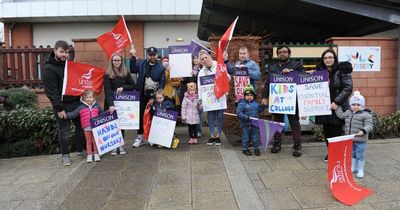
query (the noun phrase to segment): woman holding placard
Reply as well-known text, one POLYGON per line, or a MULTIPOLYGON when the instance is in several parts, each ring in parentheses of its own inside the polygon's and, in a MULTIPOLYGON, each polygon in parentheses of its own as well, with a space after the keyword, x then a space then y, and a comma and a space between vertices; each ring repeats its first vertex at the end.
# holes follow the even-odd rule
MULTIPOLYGON (((343 62, 339 63, 337 55, 333 49, 326 49, 322 54, 319 67, 317 70, 328 70, 329 74, 329 84, 331 103, 332 115, 316 116, 316 124, 322 124, 323 128, 323 132, 325 137, 326 145, 328 146, 327 138, 343 135, 343 130, 344 120, 339 119, 336 115, 335 111, 340 105, 343 110, 347 110, 349 107, 348 99, 352 92, 353 87, 353 83, 351 74, 352 70, 352 65, 348 62, 343 62)), ((326 155, 324 159, 325 162, 328 162, 328 155, 326 155)))

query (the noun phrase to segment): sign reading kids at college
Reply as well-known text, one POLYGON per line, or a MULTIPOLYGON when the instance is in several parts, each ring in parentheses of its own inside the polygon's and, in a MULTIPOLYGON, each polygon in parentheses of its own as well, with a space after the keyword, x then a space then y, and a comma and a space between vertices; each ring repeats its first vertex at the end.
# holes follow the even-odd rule
POLYGON ((277 74, 271 74, 270 80, 269 101, 269 113, 289 114, 294 115, 296 110, 296 83, 295 78, 296 72, 291 72, 285 75, 277 74))
POLYGON ((113 93, 114 104, 116 108, 118 116, 120 128, 126 130, 135 130, 139 129, 139 122, 140 118, 139 113, 140 102, 139 104, 140 99, 139 92, 135 91, 125 91, 119 94, 113 93))
POLYGON ((308 116, 329 115, 331 114, 330 103, 331 105, 328 79, 328 73, 325 69, 324 71, 317 71, 311 74, 303 73, 305 74, 298 74, 296 78, 297 86, 297 93, 299 112, 299 116, 308 116))
POLYGON ((173 111, 169 111, 165 112, 157 110, 154 114, 153 119, 152 117, 152 122, 149 135, 149 142, 155 144, 170 148, 175 129, 177 117, 177 112, 173 111))
POLYGON ((339 61, 348 61, 352 64, 353 68, 353 71, 362 71, 367 72, 376 71, 380 71, 381 67, 381 47, 375 46, 362 47, 358 46, 341 46, 339 47, 338 48, 338 57, 339 61))
POLYGON ((204 112, 210 111, 226 109, 227 107, 226 99, 226 95, 221 96, 218 100, 214 93, 214 88, 215 74, 211 74, 213 75, 209 75, 200 77, 200 90, 203 107, 204 112))
POLYGON ((236 101, 238 101, 242 98, 244 97, 244 89, 250 82, 250 78, 248 72, 248 68, 246 67, 234 67, 234 85, 236 101))
POLYGON ((169 55, 170 77, 172 78, 189 77, 193 76, 191 75, 192 67, 192 46, 190 45, 183 45, 181 46, 169 46, 169 55))
POLYGON ((98 116, 90 120, 91 125, 93 134, 99 154, 100 155, 104 154, 125 144, 124 142, 119 124, 117 115, 116 111, 111 114, 109 112, 105 112, 98 116))

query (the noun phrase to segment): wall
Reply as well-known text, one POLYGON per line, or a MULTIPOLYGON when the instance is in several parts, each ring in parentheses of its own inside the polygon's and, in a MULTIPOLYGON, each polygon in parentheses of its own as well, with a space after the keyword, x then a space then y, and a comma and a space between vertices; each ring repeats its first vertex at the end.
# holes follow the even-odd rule
POLYGON ((373 111, 382 115, 388 115, 396 111, 397 107, 397 84, 398 72, 397 68, 398 60, 398 46, 396 38, 361 37, 334 37, 327 40, 328 42, 332 42, 340 46, 381 46, 381 71, 377 72, 352 72, 354 86, 352 91, 359 90, 362 95, 366 97, 366 106, 372 109, 373 111))
MULTIPOLYGON (((25 47, 26 46, 31 47, 33 42, 33 35, 32 24, 30 23, 15 23, 11 31, 12 35, 11 40, 12 38, 12 46, 15 48, 19 46, 21 47, 25 47)), ((9 32, 12 24, 11 23, 8 23, 4 24, 4 33, 5 43, 6 47, 10 47, 9 42, 9 32)))

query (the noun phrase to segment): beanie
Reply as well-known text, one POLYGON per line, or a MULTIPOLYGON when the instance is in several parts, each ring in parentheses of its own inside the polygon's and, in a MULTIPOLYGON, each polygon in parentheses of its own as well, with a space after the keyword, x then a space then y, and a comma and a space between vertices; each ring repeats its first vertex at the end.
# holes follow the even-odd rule
POLYGON ((363 107, 365 107, 365 100, 363 96, 361 95, 359 91, 355 91, 353 95, 350 99, 349 103, 350 105, 354 104, 358 104, 362 106, 363 107))
POLYGON ((254 89, 252 85, 250 84, 248 84, 244 89, 244 95, 246 95, 250 93, 254 96, 256 96, 255 90, 254 89))

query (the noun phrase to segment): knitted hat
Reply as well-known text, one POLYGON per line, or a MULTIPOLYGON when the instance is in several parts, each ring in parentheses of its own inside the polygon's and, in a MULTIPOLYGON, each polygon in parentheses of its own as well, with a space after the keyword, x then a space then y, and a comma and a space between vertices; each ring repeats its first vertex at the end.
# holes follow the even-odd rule
POLYGON ((359 91, 355 91, 353 95, 350 99, 349 103, 350 105, 354 104, 358 104, 362 106, 363 107, 365 107, 365 100, 363 96, 361 95, 359 91))
POLYGON ((255 91, 252 85, 250 84, 249 84, 245 87, 244 91, 244 95, 246 95, 250 93, 254 96, 256 96, 256 95, 255 91))

